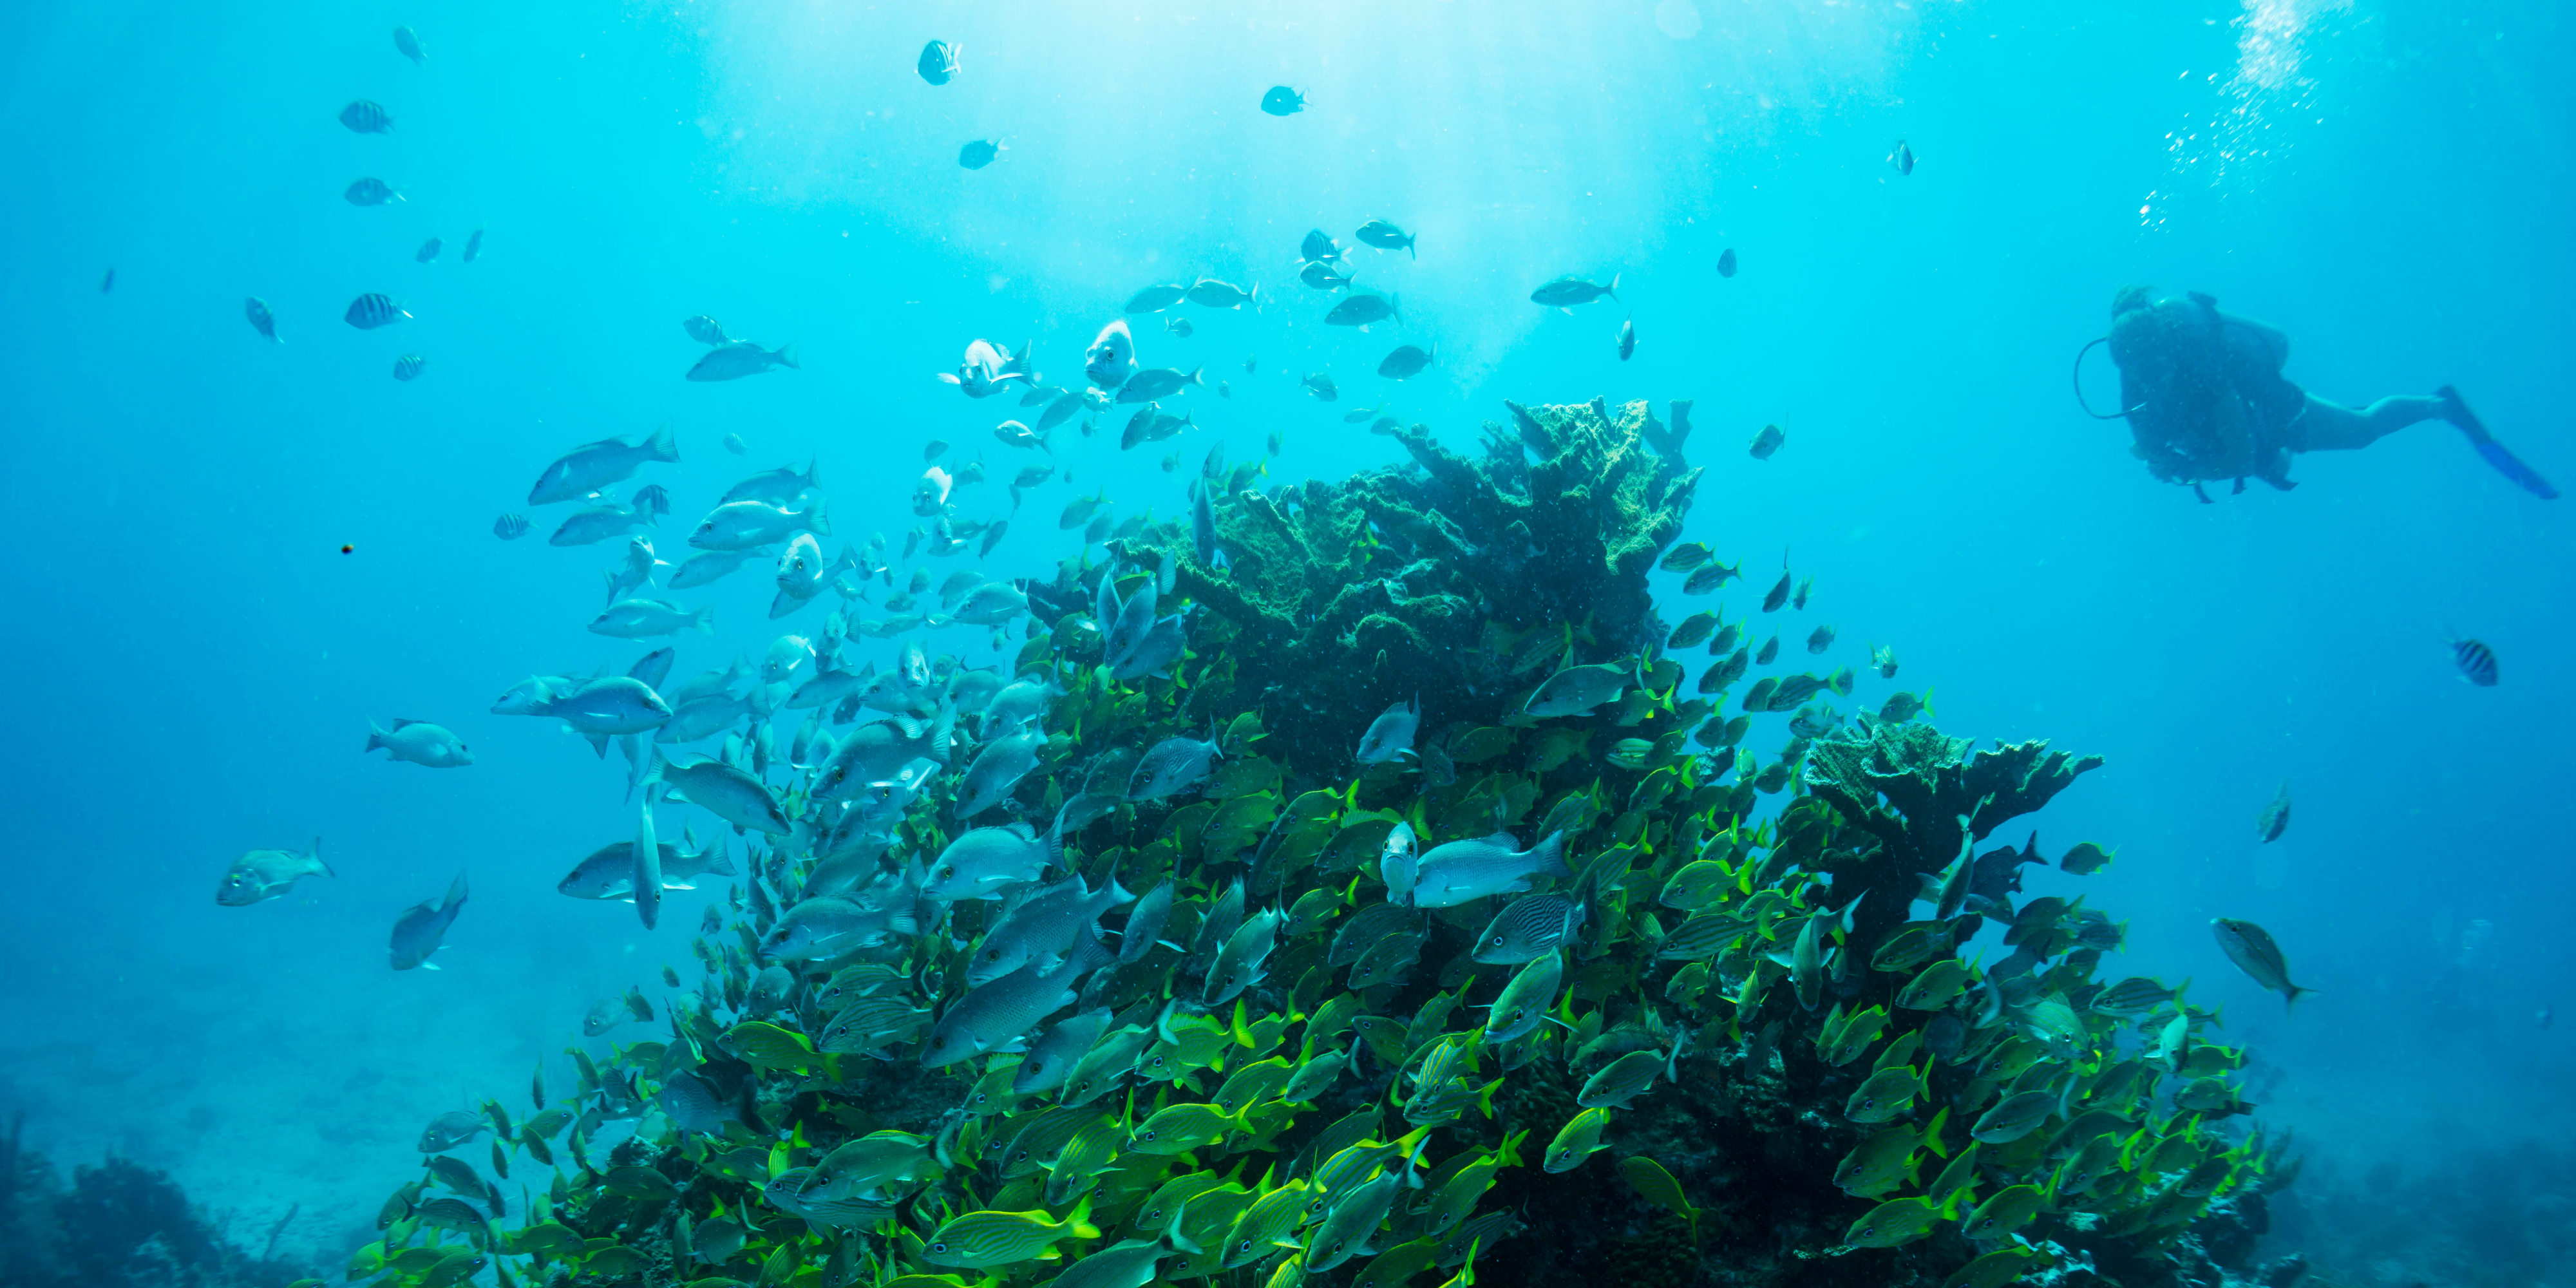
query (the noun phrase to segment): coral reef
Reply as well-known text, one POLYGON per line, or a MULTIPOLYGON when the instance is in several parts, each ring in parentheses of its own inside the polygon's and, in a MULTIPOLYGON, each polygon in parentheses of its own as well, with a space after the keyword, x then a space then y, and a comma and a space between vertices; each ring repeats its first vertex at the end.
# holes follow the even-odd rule
POLYGON ((2243 1053, 2213 1040, 2214 1020, 2153 979, 2096 980, 2121 928, 2079 900, 2014 898, 2038 842, 1974 854, 1975 840, 2042 805, 2100 762, 2030 743, 1981 751, 1912 719, 1802 729, 1776 761, 1704 751, 1741 667, 1685 697, 1646 583, 1693 496, 1679 426, 1599 403, 1511 410, 1473 461, 1406 430, 1411 466, 1257 493, 1236 476, 1210 508, 1217 549, 1176 525, 1143 528, 1029 595, 1045 614, 1017 658, 1049 691, 1037 764, 990 813, 954 818, 962 783, 871 797, 894 815, 885 863, 833 917, 879 916, 882 930, 811 955, 778 950, 812 919, 835 816, 827 784, 788 768, 792 834, 756 852, 751 878, 693 941, 705 977, 670 1008, 668 1035, 583 1056, 570 1097, 440 1120, 423 1147, 493 1134, 491 1169, 544 1193, 506 1229, 460 1143, 395 1193, 349 1278, 450 1285, 492 1263, 537 1283, 1139 1287, 1153 1281, 1386 1288, 1417 1282, 1529 1286, 2202 1284, 2246 1276, 2265 1191, 2287 1177, 2236 1093, 2243 1053), (1064 882, 949 897, 970 844, 1026 852, 990 825, 1014 819, 1066 844, 1064 882), (1141 602, 1188 623, 1190 654, 1133 683, 1112 678, 1108 604, 1141 602), (1093 898, 1113 878, 1106 938, 1035 949, 1035 909, 1093 898), (1412 759, 1354 754, 1379 710, 1418 697, 1426 713, 1412 759), (1982 919, 2002 923, 2010 955, 1982 966, 1959 951, 1982 919))
POLYGON ((1114 546, 1121 558, 1174 562, 1177 590, 1208 609, 1198 649, 1230 653, 1235 670, 1211 701, 1261 711, 1279 758, 1317 775, 1347 772, 1350 747, 1380 708, 1415 698, 1450 720, 1500 723, 1505 698, 1525 689, 1493 640, 1571 624, 1576 661, 1601 661, 1646 651, 1661 639, 1646 581, 1655 559, 1678 534, 1699 478, 1679 457, 1647 450, 1666 431, 1643 401, 1613 409, 1598 399, 1590 404, 1528 408, 1507 402, 1513 428, 1487 423, 1481 460, 1452 454, 1419 426, 1395 432, 1417 467, 1371 470, 1337 484, 1316 479, 1272 494, 1240 490, 1212 508, 1227 569, 1200 561, 1187 526, 1166 524, 1114 546))
POLYGON ((0 1142, 0 1284, 23 1288, 273 1288, 304 1273, 303 1269, 273 1256, 273 1245, 256 1256, 228 1241, 166 1174, 117 1157, 76 1169, 66 1189, 48 1160, 23 1144, 24 1122, 20 1118, 0 1142))

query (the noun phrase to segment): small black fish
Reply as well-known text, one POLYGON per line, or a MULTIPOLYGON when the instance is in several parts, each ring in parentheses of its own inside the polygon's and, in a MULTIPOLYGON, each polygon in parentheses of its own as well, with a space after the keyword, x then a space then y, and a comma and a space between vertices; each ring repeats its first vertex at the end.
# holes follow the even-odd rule
POLYGON ((370 100, 360 99, 351 102, 343 109, 338 118, 344 126, 354 132, 372 134, 388 133, 392 127, 392 119, 385 108, 370 100))
POLYGON ((1812 632, 1806 643, 1807 651, 1813 654, 1821 654, 1829 650, 1837 637, 1837 629, 1830 625, 1820 625, 1812 632))
POLYGON ((1753 441, 1750 448, 1751 455, 1758 460, 1768 460, 1785 441, 1785 433, 1775 424, 1766 424, 1753 441))
POLYGON ((1329 373, 1314 373, 1303 378, 1300 383, 1311 395, 1324 402, 1334 401, 1338 396, 1338 391, 1329 373))
POLYGON ((1779 637, 1775 634, 1767 640, 1756 653, 1754 660, 1756 665, 1768 665, 1776 659, 1779 651, 1779 637))
POLYGON ((919 74, 925 81, 935 86, 948 84, 959 69, 959 47, 952 46, 943 41, 934 39, 927 43, 918 57, 916 67, 919 74))
POLYGON ((1762 611, 1768 612, 1776 611, 1787 603, 1792 589, 1792 575, 1785 569, 1782 576, 1772 589, 1766 594, 1762 604, 1762 611))
POLYGON ((1410 378, 1433 364, 1436 356, 1436 346, 1430 349, 1408 344, 1393 350, 1378 366, 1378 374, 1384 378, 1401 380, 1410 378))
POLYGON ((1195 326, 1187 317, 1169 316, 1166 321, 1165 329, 1177 338, 1186 339, 1194 334, 1195 326))
POLYGON ((1351 282, 1350 276, 1335 271, 1332 261, 1323 259, 1308 261, 1300 271, 1300 281, 1312 288, 1329 291, 1347 288, 1351 282))
POLYGON ((1319 229, 1313 229, 1302 238, 1300 250, 1301 258, 1307 261, 1329 261, 1339 257, 1339 246, 1330 235, 1319 229))
POLYGON ((444 244, 440 238, 434 236, 427 239, 418 249, 415 254, 416 263, 426 264, 435 260, 441 252, 444 244))
POLYGON ((1731 278, 1736 275, 1738 265, 1737 252, 1731 247, 1723 250, 1717 262, 1717 271, 1722 278, 1731 278))
POLYGON ((1635 351, 1637 341, 1632 319, 1624 321, 1617 338, 1617 352, 1621 361, 1628 361, 1635 351))
POLYGON ((531 529, 531 523, 526 516, 515 513, 505 513, 497 517, 493 525, 494 535, 505 541, 516 540, 526 535, 531 529))
POLYGON ((344 313, 344 320, 353 327, 364 330, 372 330, 398 322, 412 316, 383 293, 366 293, 355 298, 344 313))
POLYGON ((393 42, 400 53, 415 64, 421 64, 425 58, 424 51, 415 32, 407 26, 398 26, 392 33, 393 42))
POLYGON ((402 199, 400 193, 384 181, 373 177, 363 177, 352 182, 344 191, 344 198, 349 204, 361 206, 381 206, 402 199))
POLYGON ((682 323, 684 330, 692 340, 711 346, 718 346, 731 343, 731 339, 720 322, 710 316, 698 315, 684 319, 682 323))
POLYGON ((99 287, 100 293, 107 293, 112 291, 116 277, 116 270, 111 267, 106 270, 99 287))
POLYGON ((1266 90, 1259 106, 1264 113, 1279 117, 1283 117, 1303 111, 1306 104, 1305 97, 1284 84, 1266 90))
POLYGON ((991 164, 1004 146, 997 140, 976 140, 961 146, 958 158, 961 167, 971 170, 979 170, 991 164))
POLYGON ((1791 601, 1791 607, 1796 610, 1803 610, 1806 606, 1812 589, 1813 577, 1810 576, 1801 580, 1791 601))
POLYGON ((484 230, 478 228, 471 233, 461 256, 462 262, 473 263, 478 257, 484 230))
POLYGON ((1409 256, 1418 259, 1418 253, 1414 250, 1415 237, 1390 221, 1382 218, 1372 220, 1355 231, 1355 237, 1360 241, 1380 249, 1407 248, 1409 256))
POLYGON ((398 358, 393 365, 392 374, 397 381, 408 382, 416 379, 425 367, 425 358, 416 354, 407 354, 398 358))
POLYGON ((2452 646, 2455 664, 2466 681, 2479 687, 2494 687, 2499 681, 2499 671, 2496 656, 2490 648, 2481 641, 2466 638, 2453 641, 2452 646))
POLYGON ((264 300, 257 297, 248 297, 245 301, 245 313, 249 322, 260 335, 273 342, 279 341, 272 312, 264 300))
POLYGON ((1910 176, 1915 166, 1915 157, 1906 141, 1900 138, 1888 158, 1889 164, 1902 176, 1910 176))

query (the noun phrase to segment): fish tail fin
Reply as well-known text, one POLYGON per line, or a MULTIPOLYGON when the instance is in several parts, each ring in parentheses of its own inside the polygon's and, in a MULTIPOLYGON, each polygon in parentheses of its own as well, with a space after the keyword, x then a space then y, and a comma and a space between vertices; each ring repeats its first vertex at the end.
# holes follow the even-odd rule
POLYGON ((336 877, 336 873, 323 859, 321 853, 321 837, 315 836, 305 857, 310 860, 316 870, 322 875, 336 877))
POLYGON ((1612 280, 1605 289, 1605 294, 1615 301, 1621 300, 1616 293, 1621 277, 1620 273, 1614 272, 1612 280))
POLYGON ((678 463, 681 459, 677 451, 673 431, 667 422, 656 428, 648 438, 645 446, 649 459, 667 463, 678 463))
POLYGON ((805 516, 808 525, 817 535, 831 535, 827 506, 828 498, 818 496, 810 504, 805 516))
POLYGON ((712 636, 715 632, 712 622, 713 606, 701 607, 692 617, 692 627, 704 634, 712 636))
POLYGON ((2299 997, 2317 992, 2316 990, 2289 983, 2285 996, 2285 1013, 2294 1013, 2296 1003, 2299 997))
POLYGON ((809 464, 804 476, 804 486, 809 489, 821 486, 819 475, 819 455, 809 456, 809 464))
POLYGON ((466 873, 461 869, 455 876, 440 907, 441 912, 450 911, 460 906, 468 898, 468 886, 466 873))
POLYGON ((369 724, 370 732, 362 754, 371 752, 385 746, 385 732, 370 719, 369 724))
POLYGON ((1564 860, 1563 853, 1564 832, 1560 830, 1552 833, 1533 848, 1533 859, 1537 861, 1537 874, 1559 878, 1572 876, 1572 872, 1564 860))
POLYGON ((1400 294, 1390 292, 1388 298, 1391 314, 1400 326, 1404 321, 1401 313, 1400 294))
POLYGON ((801 369, 801 365, 796 356, 794 343, 790 342, 776 350, 773 355, 778 363, 793 369, 801 369))

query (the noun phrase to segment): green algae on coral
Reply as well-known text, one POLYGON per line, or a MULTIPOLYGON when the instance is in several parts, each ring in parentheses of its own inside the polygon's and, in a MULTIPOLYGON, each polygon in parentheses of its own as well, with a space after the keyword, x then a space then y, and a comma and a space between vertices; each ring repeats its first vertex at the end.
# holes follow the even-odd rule
MULTIPOLYGON (((670 1036, 582 1062, 559 1167, 490 1253, 506 1272, 543 1281, 1031 1287, 1103 1263, 1128 1284, 1222 1278, 1230 1288, 1331 1274, 1385 1288, 1477 1258, 1485 1288, 1572 1282, 1834 1284, 1940 1277, 1982 1283, 2021 1264, 1976 1241, 2016 1237, 2156 1281, 2213 1206, 2255 1201, 2273 1165, 2261 1139, 2227 1127, 2237 1063, 2169 993, 2093 978, 2118 929, 2090 908, 2013 899, 2037 842, 1976 854, 1974 844, 2101 763, 2028 743, 1981 752, 1922 723, 1871 719, 1797 740, 1771 763, 1686 750, 1727 692, 1684 699, 1646 577, 1679 531, 1699 478, 1644 403, 1509 408, 1472 461, 1403 430, 1410 466, 1225 498, 1211 508, 1230 567, 1203 562, 1188 530, 1160 524, 1112 543, 1115 564, 1066 568, 1031 595, 1059 624, 1031 633, 1018 665, 1053 684, 1042 763, 988 819, 1066 820, 1067 867, 1141 891, 1172 882, 1172 911, 1054 1012, 1090 1017, 1065 1073, 1023 1081, 1033 1050, 922 1068, 917 1025, 883 1026, 855 1048, 814 1038, 864 999, 947 1014, 998 904, 935 906, 926 933, 797 967, 782 1011, 746 1014, 758 944, 818 856, 798 840, 763 845, 748 892, 697 948, 706 979, 669 1009, 670 1036), (1478 961, 1477 938, 1509 896, 1426 910, 1391 897, 1379 859, 1399 822, 1429 843, 1510 831, 1521 845, 1558 833, 1573 874, 1551 888, 1582 911, 1573 933, 1519 964, 1478 961), (1110 578, 1126 596, 1161 577, 1198 620, 1170 679, 1111 680, 1080 614, 1110 578), (1419 695, 1445 770, 1355 765, 1352 750, 1375 712, 1419 695), (1521 712, 1531 688, 1563 662, 1620 664, 1637 681, 1591 714, 1536 721, 1521 712), (1144 748, 1215 729, 1221 758, 1198 788, 1159 800, 1124 799, 1144 748), (886 1131, 929 1143, 927 1160, 844 1183, 839 1152, 886 1131), (1987 967, 1958 955, 1985 919, 2011 926, 2013 955, 1987 967), (1259 971, 1219 971, 1242 934, 1277 933, 1259 971), (1924 879, 1948 874, 1923 921, 1924 879)), ((355 1277, 422 1286, 479 1253, 404 1199, 355 1277)), ((939 852, 959 831, 938 789, 905 809, 893 860, 939 852)))

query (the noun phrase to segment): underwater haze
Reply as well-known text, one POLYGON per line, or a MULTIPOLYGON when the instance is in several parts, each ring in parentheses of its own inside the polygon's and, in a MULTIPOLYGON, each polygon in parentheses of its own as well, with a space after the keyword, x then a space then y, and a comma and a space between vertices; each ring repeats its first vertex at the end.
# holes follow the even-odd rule
MULTIPOLYGON (((2259 1255, 2338 1285, 2576 1284, 2576 1034, 2568 793, 2576 527, 2433 422, 2294 462, 2295 489, 2159 483, 2101 411, 2126 396, 2104 350, 2116 290, 2196 291, 2290 336, 2287 379, 2345 405, 2450 386, 2540 476, 2576 480, 2567 406, 2576 10, 2543 1, 1740 0, 982 3, 21 3, 1 9, 0 505, 13 745, 1 774, 16 878, 0 919, 0 1111, 64 1174, 113 1156, 166 1172, 227 1239, 337 1280, 440 1114, 587 1086, 570 1055, 673 1034, 698 976, 701 917, 756 918, 716 875, 665 894, 658 921, 554 888, 585 854, 636 835, 640 799, 622 750, 494 705, 529 677, 617 676, 658 645, 678 650, 668 686, 830 634, 846 670, 902 674, 906 646, 1008 679, 1045 640, 1115 638, 1092 588, 1141 573, 1193 633, 1233 602, 1170 579, 1210 448, 1238 468, 1228 488, 1323 508, 1299 483, 1418 468, 1413 429, 1462 454, 1521 406, 1688 402, 1696 489, 1677 533, 1743 574, 1713 596, 1654 571, 1658 622, 1631 648, 1584 620, 1506 623, 1504 649, 1646 672, 1686 617, 1712 607, 1781 654, 1756 676, 1856 671, 1817 698, 1847 733, 1902 688, 1946 734, 2100 755, 2105 764, 1992 841, 2115 852, 2099 874, 2028 870, 2018 897, 2082 896, 2126 928, 2098 975, 2180 982, 2246 1060, 2237 1089, 2292 1181, 2270 1190, 2259 1255), (710 585, 632 592, 712 612, 710 629, 630 640, 588 630, 628 542, 549 543, 582 502, 530 504, 530 483, 574 447, 668 428, 678 456, 608 482, 612 506, 658 484, 670 513, 640 531, 670 564, 737 479, 812 462, 815 553, 858 565, 773 619, 779 540, 710 585), (993 431, 1046 410, 940 381, 978 337, 1062 391, 1086 388, 1086 346, 1124 317, 1139 367, 1199 375, 1158 401, 1188 424, 1122 449, 1134 403, 1082 409, 1025 447, 993 431), (212 897, 237 857, 318 839, 328 869, 248 907, 212 897), (462 871, 471 893, 425 969, 393 969, 387 935, 462 871), (2258 922, 2307 994, 2289 1006, 2221 950, 2213 918, 2258 922), (962 568, 1031 596, 994 624, 951 623, 936 586, 962 568), (360 749, 402 719, 452 730, 472 763, 439 769, 360 749), (701 380, 700 315, 793 363, 701 380), (1257 291, 1241 306, 1124 310, 1142 288, 1209 279, 1257 291), (634 987, 658 1020, 584 1039, 584 1015, 634 987), (1400 318, 1327 324, 1353 290, 1386 294, 1400 318), (1562 275, 1616 289, 1563 310, 1530 299, 1562 275), (409 315, 373 330, 343 320, 371 292, 409 315), (2458 640, 2491 649, 2499 682, 2465 683, 2458 640), (1786 569, 1814 590, 1769 614, 1759 598, 1786 569), (944 85, 916 68, 933 38, 956 47, 944 85), (1374 218, 1414 238, 1410 252, 1354 238, 1374 218), (1405 343, 1431 361, 1402 381, 1377 371, 1405 343), (381 133, 342 123, 355 99, 391 115, 381 133), (2286 794, 2289 822, 2266 842, 2256 820, 2286 794), (1320 261, 1354 287, 1300 281, 1320 261)), ((1197 632, 1179 674, 1096 691, 1155 694, 1154 734, 1203 738, 1241 709, 1286 739, 1279 700, 1191 706, 1219 637, 1197 632)), ((720 842, 745 874, 809 842, 730 826, 693 789, 650 810, 662 841, 720 842)), ((1403 814, 1420 757, 1372 770, 1342 754, 1284 781, 1403 814)), ((728 728, 791 811, 822 790, 786 753, 801 707, 728 728)), ((1345 747, 1406 689, 1345 689, 1313 723, 1345 747)), ((998 814, 1045 834, 1082 774, 1040 775, 998 814)), ((1100 707, 1048 716, 1049 758, 1090 755, 1100 707)), ((1955 1266, 1843 1261, 1842 1283, 1940 1282, 1955 1266)), ((938 813, 986 739, 970 719, 919 818, 938 813)), ((1783 757, 1786 726, 1757 717, 1740 777, 1783 757)), ((521 1156, 505 1189, 513 1227, 549 1170, 521 1156)), ((1429 702, 1419 747, 1453 725, 1520 725, 1429 702)), ((1432 956, 1410 991, 1368 997, 1409 1018, 1435 986, 1432 956)), ((1150 829, 1162 804, 1140 793, 1102 827, 1150 829)), ((1228 626, 1242 667, 1290 642, 1228 626)), ((920 953, 972 939, 963 921, 921 929, 920 953)), ((2010 952, 1993 925, 1961 953, 1990 967, 2010 952)), ((1046 672, 1086 695, 1100 654, 1046 672)), ((1099 833, 1066 868, 1102 881, 1099 833)), ((1534 846, 1547 798, 1504 830, 1534 846)), ((1747 1024, 1726 1059, 1770 1058, 1747 1024)), ((662 751, 720 755, 727 731, 662 751)))

